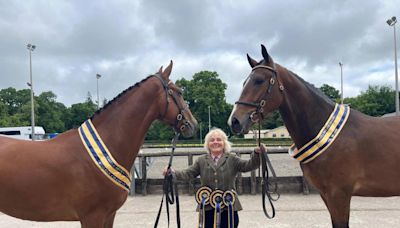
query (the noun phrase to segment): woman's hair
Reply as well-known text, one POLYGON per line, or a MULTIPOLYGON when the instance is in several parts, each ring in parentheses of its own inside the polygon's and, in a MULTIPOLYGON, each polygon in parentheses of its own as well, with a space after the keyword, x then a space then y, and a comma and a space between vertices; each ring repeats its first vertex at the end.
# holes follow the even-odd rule
POLYGON ((226 134, 225 133, 225 132, 218 128, 215 128, 210 131, 209 131, 205 137, 204 143, 204 147, 209 154, 210 152, 210 151, 208 147, 208 144, 212 135, 217 134, 223 139, 224 143, 224 153, 230 153, 231 151, 231 142, 229 142, 226 134))

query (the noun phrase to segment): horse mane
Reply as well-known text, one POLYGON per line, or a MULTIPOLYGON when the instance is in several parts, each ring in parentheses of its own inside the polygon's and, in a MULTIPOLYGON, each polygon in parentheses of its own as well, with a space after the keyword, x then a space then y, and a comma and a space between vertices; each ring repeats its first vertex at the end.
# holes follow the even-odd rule
POLYGON ((312 84, 306 81, 295 73, 289 70, 288 71, 288 72, 298 79, 310 90, 316 95, 323 99, 325 101, 329 103, 330 104, 334 105, 336 103, 333 101, 319 89, 317 88, 312 84))
POLYGON ((90 118, 92 120, 94 117, 102 112, 113 103, 120 99, 122 97, 128 92, 135 89, 139 88, 141 84, 148 80, 151 77, 155 75, 150 75, 145 78, 124 90, 115 97, 110 101, 102 107, 95 112, 90 118))

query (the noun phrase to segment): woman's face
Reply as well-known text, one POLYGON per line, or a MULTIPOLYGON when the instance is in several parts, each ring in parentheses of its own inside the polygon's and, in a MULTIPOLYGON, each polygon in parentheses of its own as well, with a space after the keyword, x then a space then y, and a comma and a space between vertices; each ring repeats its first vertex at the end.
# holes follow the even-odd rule
POLYGON ((218 133, 215 133, 211 135, 208 142, 208 147, 211 153, 216 154, 222 153, 224 150, 224 141, 222 136, 218 133))

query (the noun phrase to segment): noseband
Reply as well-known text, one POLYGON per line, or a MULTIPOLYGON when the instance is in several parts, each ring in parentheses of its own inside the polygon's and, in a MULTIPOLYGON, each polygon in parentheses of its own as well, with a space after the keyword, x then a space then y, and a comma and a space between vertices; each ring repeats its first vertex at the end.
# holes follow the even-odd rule
MULTIPOLYGON (((259 115, 263 118, 263 107, 266 105, 267 101, 267 96, 271 93, 272 89, 275 84, 276 81, 278 81, 279 88, 280 92, 284 90, 284 86, 277 80, 277 72, 274 64, 274 67, 267 66, 261 65, 259 65, 252 68, 252 72, 257 69, 260 68, 268 69, 268 70, 272 71, 273 75, 269 81, 270 82, 266 92, 259 102, 254 102, 236 101, 235 104, 239 104, 254 107, 257 109, 255 111, 251 113, 250 117, 251 121, 256 122, 258 121, 254 119, 254 116, 259 115)), ((248 77, 248 79, 246 81, 250 79, 248 77)))
POLYGON ((189 127, 189 122, 185 117, 184 112, 185 114, 185 108, 178 102, 178 98, 177 96, 169 86, 170 83, 172 83, 171 81, 167 82, 165 82, 163 78, 158 74, 153 75, 160 80, 163 87, 165 91, 166 97, 166 107, 164 112, 159 119, 163 119, 167 113, 169 106, 170 101, 169 96, 171 96, 172 97, 174 102, 179 110, 179 114, 176 116, 176 120, 174 128, 180 131, 181 133, 188 125, 189 127))

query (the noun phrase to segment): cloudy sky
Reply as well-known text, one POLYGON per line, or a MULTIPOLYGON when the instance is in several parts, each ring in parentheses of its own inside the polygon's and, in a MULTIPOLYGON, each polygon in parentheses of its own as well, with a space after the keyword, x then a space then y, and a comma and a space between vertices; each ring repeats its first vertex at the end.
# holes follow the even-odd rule
POLYGON ((244 1, 226 0, 120 0, 112 1, 12 0, 0 0, 0 89, 11 87, 25 89, 29 80, 29 52, 25 46, 29 43, 37 46, 32 55, 34 89, 36 94, 51 90, 58 96, 57 100, 68 106, 85 100, 89 91, 96 100, 96 74, 103 75, 99 81, 100 100, 111 99, 123 90, 156 71, 162 65, 166 66, 171 58, 174 62, 172 79, 191 78, 193 74, 202 70, 216 71, 228 86, 226 93, 228 102, 232 103, 238 98, 243 80, 250 72, 246 57, 246 52, 257 60, 261 58, 260 43, 265 44, 275 61, 290 69, 317 87, 328 84, 340 90, 340 68, 338 62, 343 62, 344 86, 344 97, 356 96, 370 85, 387 85, 394 88, 394 49, 393 28, 386 25, 386 20, 394 15, 400 17, 400 4, 394 0, 347 0, 289 0, 285 1, 249 0, 244 1))

